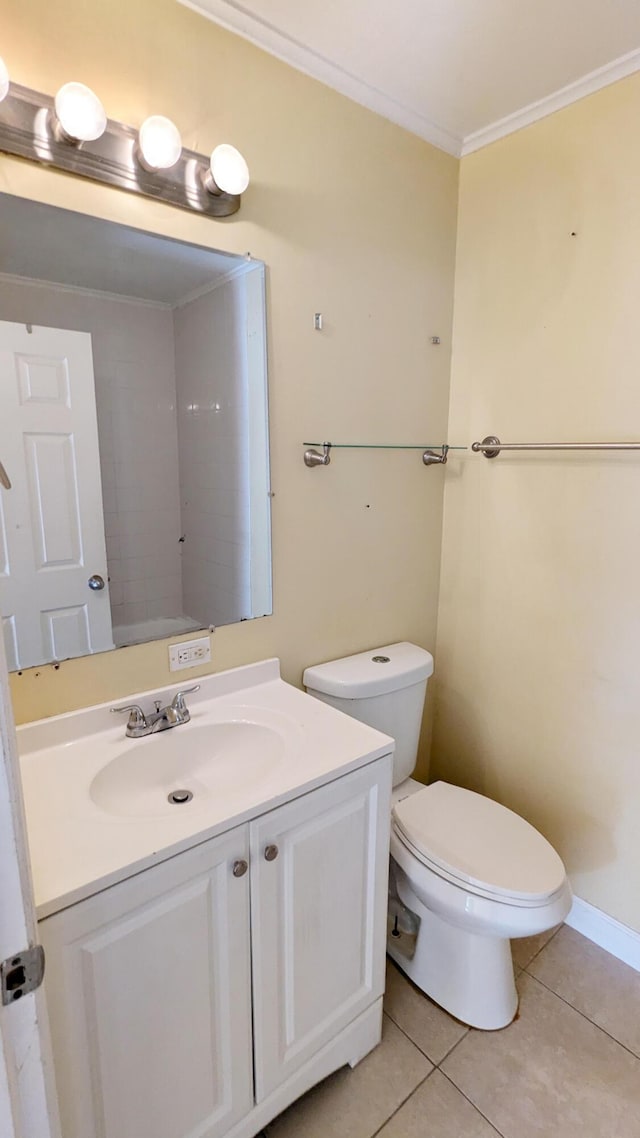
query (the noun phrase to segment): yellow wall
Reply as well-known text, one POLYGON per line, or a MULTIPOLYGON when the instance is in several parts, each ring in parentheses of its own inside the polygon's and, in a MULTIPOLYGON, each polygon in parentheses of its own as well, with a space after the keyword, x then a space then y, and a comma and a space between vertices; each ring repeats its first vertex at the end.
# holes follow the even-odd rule
MULTIPOLYGON (((593 455, 502 456, 493 461, 471 455, 449 467, 446 486, 441 602, 436 660, 437 706, 432 773, 486 792, 511 806, 543 830, 565 858, 577 895, 640 930, 640 700, 638 688, 640 641, 640 456, 593 455)), ((469 441, 494 432, 505 441, 571 441, 640 439, 640 148, 636 142, 640 111, 640 76, 634 76, 462 160, 455 309, 450 438, 469 441)))
MULTIPOLYGON (((216 670, 272 655, 281 656, 285 678, 299 683, 304 665, 404 637, 434 648, 444 474, 423 468, 419 453, 337 452, 330 468, 310 471, 302 464, 303 439, 438 443, 446 438, 458 161, 304 76, 170 0, 114 0, 96 5, 77 0, 4 0, 1 51, 15 81, 52 94, 65 80, 78 79, 96 88, 111 117, 136 125, 152 112, 173 116, 187 146, 207 153, 219 141, 231 141, 248 157, 253 179, 238 216, 220 223, 3 157, 0 166, 0 189, 234 252, 249 251, 268 265, 274 569, 274 617, 218 630, 212 639, 216 670), (313 312, 324 312, 324 332, 312 329, 313 312), (429 346, 431 333, 443 337, 439 349, 429 346)), ((33 670, 13 679, 14 706, 19 722, 169 682, 165 642, 33 670)))

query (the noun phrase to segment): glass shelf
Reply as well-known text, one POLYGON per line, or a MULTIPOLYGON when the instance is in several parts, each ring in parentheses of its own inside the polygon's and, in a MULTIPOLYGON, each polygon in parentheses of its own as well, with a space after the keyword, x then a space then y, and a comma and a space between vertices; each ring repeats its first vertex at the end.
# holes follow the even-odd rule
POLYGON ((447 446, 448 450, 467 450, 468 446, 451 445, 440 443, 434 444, 350 444, 334 443, 327 440, 322 442, 303 442, 302 446, 313 447, 323 447, 330 444, 331 449, 382 449, 409 450, 442 449, 443 446, 447 446))
POLYGON ((447 463, 447 458, 449 451, 459 451, 468 450, 466 446, 450 446, 446 443, 434 444, 366 444, 332 443, 328 441, 321 442, 304 442, 303 446, 310 449, 304 451, 304 462, 307 467, 328 466, 331 461, 331 452, 338 449, 366 449, 408 451, 422 451, 422 460, 425 466, 443 465, 447 463))

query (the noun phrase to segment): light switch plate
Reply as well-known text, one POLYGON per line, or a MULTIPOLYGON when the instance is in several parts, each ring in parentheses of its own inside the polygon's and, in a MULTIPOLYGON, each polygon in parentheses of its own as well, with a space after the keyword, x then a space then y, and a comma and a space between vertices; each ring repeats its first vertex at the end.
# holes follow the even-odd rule
POLYGON ((176 671, 196 666, 211 661, 211 646, 209 636, 193 640, 169 645, 169 671, 176 671))

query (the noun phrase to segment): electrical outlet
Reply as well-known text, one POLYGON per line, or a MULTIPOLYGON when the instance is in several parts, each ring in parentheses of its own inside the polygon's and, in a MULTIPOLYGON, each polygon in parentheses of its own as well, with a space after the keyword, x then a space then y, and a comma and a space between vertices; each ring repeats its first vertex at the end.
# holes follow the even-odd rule
POLYGON ((202 664, 211 661, 211 645, 208 637, 198 639, 170 645, 169 650, 169 671, 176 671, 202 664))

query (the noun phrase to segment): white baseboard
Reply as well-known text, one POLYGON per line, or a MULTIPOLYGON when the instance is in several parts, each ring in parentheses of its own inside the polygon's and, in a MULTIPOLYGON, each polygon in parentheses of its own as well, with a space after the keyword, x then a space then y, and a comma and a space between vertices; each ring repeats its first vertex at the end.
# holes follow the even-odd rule
POLYGON ((572 908, 565 923, 616 957, 640 972, 640 933, 626 926, 580 898, 574 897, 572 908))

